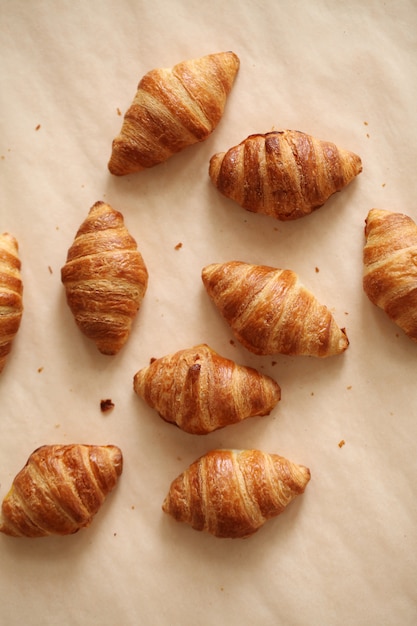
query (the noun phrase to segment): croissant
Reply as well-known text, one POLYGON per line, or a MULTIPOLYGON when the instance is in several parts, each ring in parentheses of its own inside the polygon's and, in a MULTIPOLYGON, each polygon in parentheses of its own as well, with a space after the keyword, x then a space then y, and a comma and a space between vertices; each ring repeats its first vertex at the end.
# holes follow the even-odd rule
POLYGON ((384 310, 391 320, 397 324, 412 340, 417 341, 417 225, 408 215, 379 209, 371 209, 366 219, 365 234, 366 242, 364 247, 363 260, 364 264, 363 285, 364 290, 371 302, 384 310))
POLYGON ((297 465, 276 454, 270 454, 257 450, 223 450, 217 449, 209 452, 194 462, 172 482, 168 494, 163 503, 162 510, 176 520, 189 524, 196 530, 208 532, 219 538, 245 538, 255 533, 268 520, 279 515, 296 496, 302 494, 310 479, 310 470, 302 465, 297 465))
POLYGON ((41 537, 51 535, 67 535, 89 526, 108 494, 113 490, 122 471, 123 461, 122 454, 119 448, 112 445, 100 446, 72 444, 70 445, 46 445, 39 448, 32 453, 23 469, 16 476, 9 492, 3 500, 1 514, 0 531, 10 536, 41 537))
POLYGON ((249 417, 268 415, 281 398, 280 386, 270 377, 262 374, 252 368, 239 365, 232 361, 221 356, 204 343, 152 361, 150 365, 138 371, 134 377, 134 391, 152 407, 157 410, 162 418, 176 425, 186 432, 199 435, 206 434, 228 425, 237 423, 249 417))
POLYGON ((304 287, 295 272, 261 265, 253 265, 237 261, 209 265, 202 269, 202 280, 209 295, 233 331, 238 340, 250 351, 259 355, 269 355, 279 353, 287 355, 307 355, 319 357, 327 357, 342 353, 349 345, 345 329, 340 329, 327 307, 319 303, 313 294, 304 287))
POLYGON ((165 161, 174 154, 195 143, 204 141, 217 126, 223 114, 227 97, 230 92, 239 67, 239 58, 232 52, 221 52, 182 62, 171 68, 154 69, 146 74, 140 81, 132 104, 125 114, 120 134, 113 140, 111 156, 108 167, 112 174, 120 176, 140 171, 154 166, 165 161))
POLYGON ((320 140, 299 131, 283 130, 268 133, 251 135, 239 144, 225 152, 216 154, 210 159, 209 175, 213 183, 222 194, 236 202, 248 211, 267 215, 283 221, 294 220, 307 215, 324 204, 331 195, 343 188, 363 170, 360 157, 353 153, 337 147, 334 143, 320 140))
POLYGON ((125 227, 122 214, 103 202, 96 202, 90 210, 88 216, 79 228, 74 241, 68 252, 67 260, 61 271, 61 276, 66 292, 67 302, 81 331, 89 338, 93 340, 101 354, 114 355, 119 351, 128 339, 133 321, 140 307, 147 288, 148 278, 147 268, 139 251, 136 242, 125 227))
POLYGON ((4 233, 0 235, 0 374, 4 368, 6 361, 11 349, 13 340, 17 333, 20 326, 23 310, 22 296, 23 292, 23 287, 20 270, 21 264, 18 254, 18 244, 16 239, 9 233, 4 233))

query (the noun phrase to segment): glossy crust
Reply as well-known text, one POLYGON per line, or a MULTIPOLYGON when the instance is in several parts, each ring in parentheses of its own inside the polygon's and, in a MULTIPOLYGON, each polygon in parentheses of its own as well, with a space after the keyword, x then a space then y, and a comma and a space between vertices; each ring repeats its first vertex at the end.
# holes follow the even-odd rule
POLYGON ((417 225, 410 217, 405 214, 378 209, 372 209, 368 214, 366 221, 365 232, 366 241, 363 253, 364 270, 363 281, 363 288, 372 303, 384 310, 391 320, 397 324, 412 341, 417 341, 417 225))
POLYGON ((179 521, 189 524, 196 530, 205 531, 221 538, 244 538, 253 534, 268 520, 279 515, 296 496, 303 493, 310 478, 310 470, 303 466, 295 464, 276 454, 268 454, 258 450, 213 450, 201 457, 172 482, 167 496, 163 504, 163 511, 179 521))
POLYGON ((21 267, 21 263, 18 254, 18 243, 14 236, 8 233, 4 233, 0 235, 0 374, 4 368, 8 356, 11 350, 12 343, 19 329, 23 311, 23 285, 20 271, 21 267))
POLYGON ((253 265, 237 261, 220 264, 212 264, 203 268, 202 279, 208 293, 239 341, 250 351, 260 355, 270 355, 278 353, 289 355, 306 355, 318 357, 326 357, 340 354, 348 347, 349 343, 345 330, 338 327, 328 308, 318 302, 314 295, 303 286, 296 273, 290 270, 284 270, 261 265, 253 265))
POLYGON ((40 447, 31 454, 25 466, 16 476, 9 492, 3 501, 0 531, 11 536, 40 537, 51 535, 68 535, 88 526, 108 495, 116 485, 118 478, 122 472, 123 462, 121 450, 115 446, 99 446, 76 444, 68 445, 49 445, 40 447))
POLYGON ((217 126, 223 114, 227 97, 232 87, 239 65, 239 58, 232 52, 222 52, 182 62, 171 68, 154 69, 146 74, 140 81, 133 101, 126 113, 120 133, 113 141, 111 157, 108 166, 111 173, 120 176, 140 171, 154 166, 165 161, 174 154, 195 143, 204 141, 217 126))
POLYGON ((332 194, 341 190, 363 170, 360 156, 338 147, 333 143, 320 140, 299 131, 283 130, 260 134, 255 134, 248 137, 238 145, 225 152, 215 154, 210 161, 209 174, 213 183, 222 194, 236 202, 244 208, 250 211, 267 215, 283 221, 298 219, 309 214, 324 204, 332 194))
POLYGON ((125 227, 122 214, 103 202, 97 202, 91 209, 86 219, 79 228, 74 241, 68 252, 66 263, 61 271, 62 282, 65 286, 67 301, 79 328, 87 337, 95 342, 100 352, 107 355, 114 355, 120 350, 128 339, 133 321, 140 307, 147 288, 148 272, 135 240, 125 227))
POLYGON ((272 379, 252 368, 239 365, 232 361, 221 356, 204 343, 155 360, 148 366, 140 370, 134 377, 134 390, 141 397, 167 421, 176 425, 186 432, 202 435, 241 421, 249 417, 268 415, 281 398, 280 386, 272 379))

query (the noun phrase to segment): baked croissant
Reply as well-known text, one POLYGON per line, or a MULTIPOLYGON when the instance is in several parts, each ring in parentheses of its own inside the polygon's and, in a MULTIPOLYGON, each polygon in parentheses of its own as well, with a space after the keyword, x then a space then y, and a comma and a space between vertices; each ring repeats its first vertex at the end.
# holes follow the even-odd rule
POLYGON ((363 170, 360 157, 353 153, 337 147, 334 143, 320 140, 299 131, 282 130, 267 133, 251 135, 239 144, 225 152, 216 154, 210 159, 209 174, 212 182, 223 195, 233 200, 249 211, 264 214, 283 221, 293 220, 307 215, 324 204, 331 195, 343 188, 363 170))
POLYGON ((4 233, 0 235, 0 374, 4 368, 8 356, 10 352, 13 340, 17 333, 20 326, 23 310, 22 293, 23 295, 23 287, 20 270, 21 264, 18 254, 18 244, 16 239, 9 233, 4 233))
POLYGON ((67 535, 89 526, 108 494, 113 490, 122 471, 123 461, 122 454, 119 448, 113 445, 101 446, 73 444, 69 445, 46 445, 39 448, 32 453, 23 469, 16 476, 9 492, 3 500, 0 523, 0 531, 8 535, 19 537, 41 537, 49 535, 67 535))
POLYGON ((310 478, 310 470, 303 466, 295 464, 276 454, 270 454, 257 450, 213 450, 198 459, 173 481, 162 507, 163 511, 179 521, 189 524, 196 530, 205 531, 221 538, 244 538, 253 534, 269 519, 279 515, 296 496, 303 493, 310 478))
POLYGON ((326 357, 340 354, 348 347, 349 343, 345 330, 339 328, 327 307, 319 303, 313 294, 304 287, 296 273, 287 269, 279 269, 261 265, 253 265, 237 261, 220 264, 212 264, 202 269, 202 279, 208 293, 239 341, 249 350, 259 355, 269 355, 279 353, 287 355, 307 355, 319 357, 326 357))
POLYGON ((193 144, 206 140, 218 124, 223 114, 227 97, 231 90, 239 65, 239 58, 232 52, 221 52, 182 62, 171 68, 154 69, 146 74, 139 83, 133 102, 125 115, 120 134, 113 140, 111 157, 108 166, 111 173, 120 176, 140 171, 154 166, 165 161, 174 154, 193 144))
POLYGON ((363 282, 363 288, 372 303, 383 309, 392 321, 396 323, 412 340, 417 341, 417 225, 408 215, 379 209, 372 209, 368 214, 366 221, 365 232, 366 241, 363 254, 364 269, 363 282))
POLYGON ((99 351, 107 355, 114 355, 119 351, 128 339, 133 321, 140 307, 147 288, 148 272, 135 240, 125 227, 122 214, 103 202, 96 202, 90 210, 88 216, 79 228, 74 241, 68 252, 66 263, 61 271, 61 276, 66 292, 67 302, 81 331, 95 342, 99 351))
POLYGON ((273 379, 249 367, 242 366, 221 356, 204 343, 152 361, 150 365, 138 371, 134 377, 134 391, 147 402, 149 406, 157 410, 162 418, 189 433, 203 435, 228 425, 237 423, 249 417, 268 415, 281 398, 280 387, 273 379))

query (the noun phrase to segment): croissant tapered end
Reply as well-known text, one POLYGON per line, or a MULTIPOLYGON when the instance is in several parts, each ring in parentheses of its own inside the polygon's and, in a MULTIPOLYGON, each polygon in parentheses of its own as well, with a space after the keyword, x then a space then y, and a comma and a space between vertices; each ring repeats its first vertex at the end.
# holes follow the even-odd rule
POLYGON ((260 355, 270 355, 278 353, 288 355, 306 355, 318 357, 334 356, 346 350, 349 344, 345 329, 339 328, 328 308, 318 302, 315 296, 302 285, 296 273, 292 271, 234 261, 221 264, 212 264, 202 269, 202 279, 207 292, 239 341, 250 351, 260 355))
POLYGON ((195 143, 204 141, 217 126, 223 114, 227 97, 230 92, 239 67, 239 59, 234 52, 222 52, 182 62, 172 68, 155 69, 147 73, 140 81, 133 102, 125 114, 120 134, 113 140, 111 157, 108 166, 111 173, 120 176, 140 171, 154 166, 165 161, 174 154, 195 143))
POLYGON ((310 470, 303 466, 295 464, 276 454, 268 454, 258 450, 213 450, 197 460, 172 482, 167 496, 162 506, 163 511, 179 521, 189 524, 196 530, 205 531, 221 538, 244 538, 253 534, 268 520, 279 515, 295 497, 303 493, 310 479, 310 470))
POLYGON ((162 418, 189 433, 202 435, 231 424, 237 423, 249 417, 268 415, 281 398, 280 386, 271 377, 261 374, 252 368, 239 365, 221 356, 204 343, 152 361, 150 365, 138 371, 134 377, 134 390, 151 407, 157 410, 162 418))
POLYGON ((4 233, 0 235, 0 374, 4 368, 6 361, 11 349, 13 341, 19 329, 23 311, 23 287, 20 270, 21 264, 18 253, 18 244, 16 239, 10 233, 4 233))
POLYGON ((0 531, 8 535, 19 537, 41 537, 51 535, 65 535, 72 534, 85 527, 89 526, 107 496, 116 485, 123 468, 123 459, 121 449, 112 445, 102 446, 71 444, 69 445, 46 445, 39 448, 32 453, 23 469, 16 476, 9 492, 3 500, 1 512, 0 531))
POLYGON ((398 325, 410 339, 417 342, 417 225, 410 217, 405 214, 378 209, 372 209, 368 214, 366 221, 365 232, 366 240, 363 253, 364 272, 363 277, 363 288, 372 303, 384 310, 390 319, 398 325))
POLYGON ((135 240, 125 227, 122 214, 103 202, 97 202, 90 210, 88 216, 79 229, 73 243, 68 252, 66 263, 61 271, 61 276, 66 292, 67 302, 81 331, 89 338, 95 342, 100 352, 107 355, 114 355, 122 348, 129 336, 133 321, 140 307, 147 288, 148 272, 135 240))
POLYGON ((305 216, 321 206, 336 192, 340 191, 362 171, 362 164, 359 155, 337 147, 334 143, 320 140, 299 131, 285 130, 249 136, 238 145, 225 152, 216 154, 210 159, 209 174, 212 182, 223 195, 233 200, 247 210, 257 213, 265 214, 283 221, 292 220, 305 216))

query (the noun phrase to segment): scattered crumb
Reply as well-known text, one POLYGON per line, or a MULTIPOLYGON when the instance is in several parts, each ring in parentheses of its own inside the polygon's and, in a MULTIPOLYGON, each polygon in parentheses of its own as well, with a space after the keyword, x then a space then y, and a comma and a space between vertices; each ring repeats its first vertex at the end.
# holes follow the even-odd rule
POLYGON ((313 396, 315 395, 313 391, 312 391, 310 395, 313 396))
POLYGON ((369 138, 370 138, 370 137, 369 133, 366 133, 366 137, 369 138))
POLYGON ((229 339, 231 340, 229 341, 230 345, 235 346, 235 341, 233 339, 229 339))
POLYGON ((58 231, 59 230, 59 226, 56 226, 56 230, 58 231))
POLYGON ((386 183, 382 183, 382 184, 383 189, 386 185, 386 183))
POLYGON ((366 121, 364 121, 364 125, 367 126, 368 126, 368 122, 366 121))
POLYGON ((131 510, 135 510, 135 505, 132 505, 131 508, 131 510))
POLYGON ((317 267, 315 267, 315 272, 318 273, 319 273, 320 269, 317 267))
POLYGON ((220 591, 223 592, 224 591, 224 587, 220 587, 220 591))
POLYGON ((346 386, 348 387, 345 389, 350 390, 352 389, 352 385, 348 385, 350 386, 346 386))
POLYGON ((58 423, 56 424, 55 425, 56 430, 57 429, 60 428, 60 424, 58 423))
POLYGON ((35 128, 36 132, 37 131, 41 128, 41 126, 39 123, 35 128))
POLYGON ((50 274, 53 274, 53 271, 51 266, 49 265, 48 264, 48 269, 50 274))
POLYGON ((41 373, 44 369, 44 367, 42 366, 40 367, 39 367, 37 371, 39 372, 37 373, 41 373))
POLYGON ((122 114, 121 110, 117 107, 116 112, 117 110, 117 115, 121 116, 122 114))
POLYGON ((102 412, 107 412, 113 409, 115 405, 114 404, 111 399, 104 399, 106 400, 101 400, 100 404, 100 408, 102 412))
POLYGON ((349 312, 345 311, 344 313, 345 315, 349 315, 349 312))
POLYGON ((113 536, 116 537, 117 535, 116 531, 115 533, 114 531, 113 536))
POLYGON ((175 250, 177 250, 181 249, 183 245, 182 242, 179 242, 177 245, 176 243, 175 250))
POLYGON ((0 158, 3 160, 5 159, 5 156, 3 155, 2 154, 0 158))
POLYGON ((273 366, 277 365, 277 362, 276 361, 272 361, 271 364, 273 366))
POLYGON ((345 444, 345 440, 342 439, 338 444, 339 448, 342 448, 345 444))

